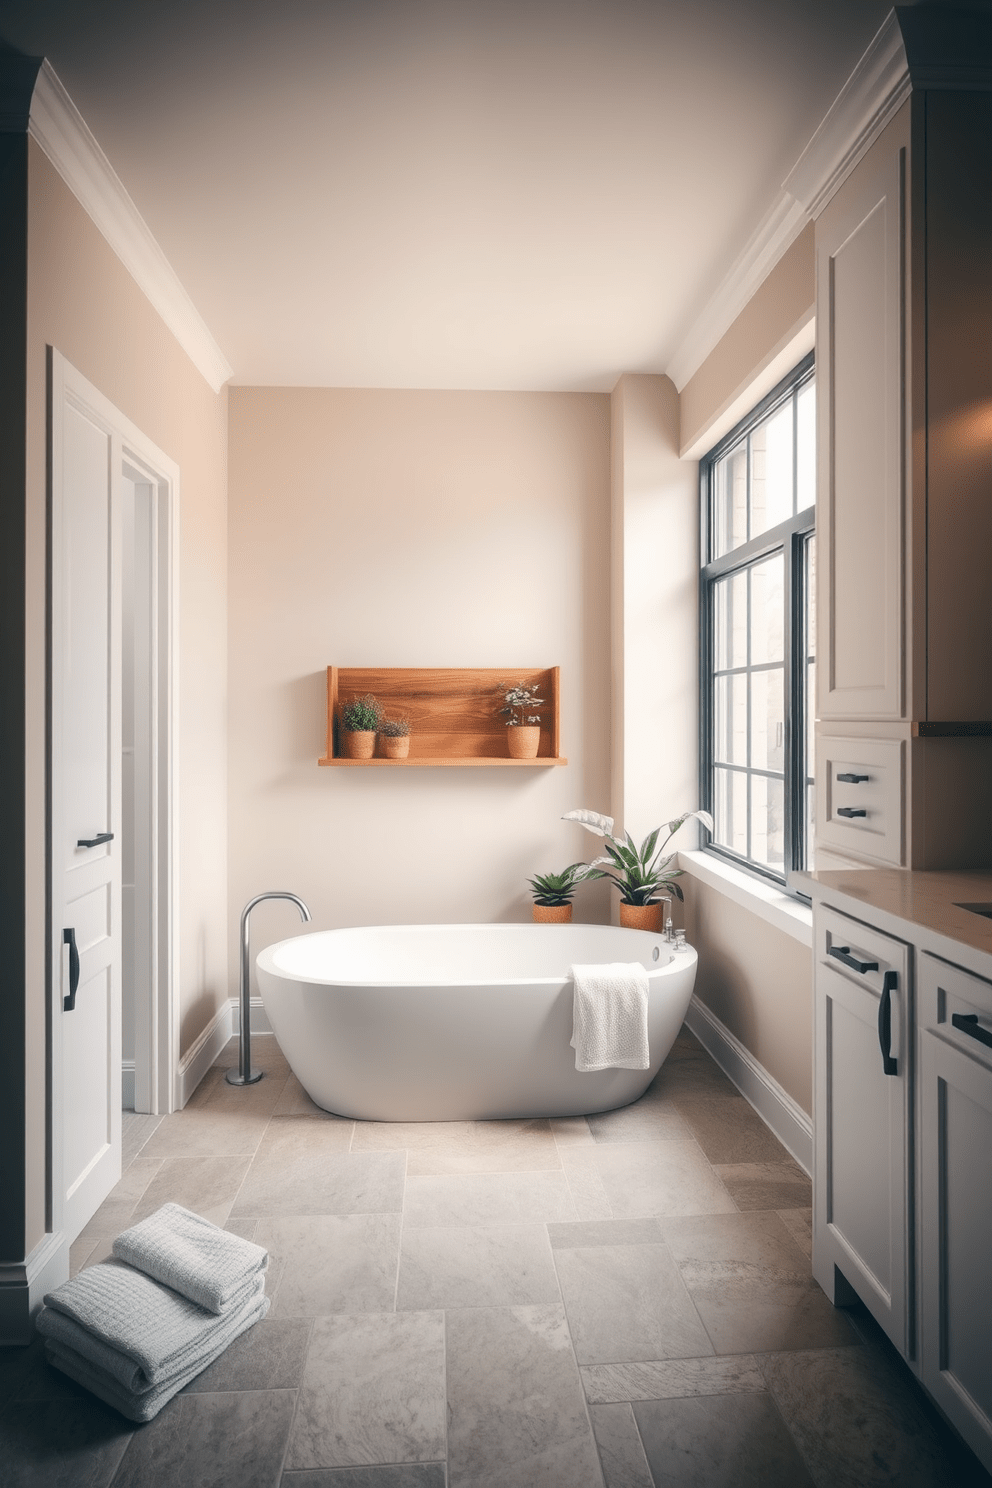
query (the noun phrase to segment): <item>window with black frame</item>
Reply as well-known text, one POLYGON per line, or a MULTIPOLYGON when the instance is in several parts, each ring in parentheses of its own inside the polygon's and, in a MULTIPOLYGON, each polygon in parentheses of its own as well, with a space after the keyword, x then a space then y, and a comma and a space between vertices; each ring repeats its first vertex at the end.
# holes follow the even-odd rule
POLYGON ((814 812, 813 727, 815 680, 815 422, 813 358, 811 354, 701 461, 702 556, 701 585, 701 796, 715 823, 708 848, 770 879, 786 884, 790 871, 811 866, 814 812))

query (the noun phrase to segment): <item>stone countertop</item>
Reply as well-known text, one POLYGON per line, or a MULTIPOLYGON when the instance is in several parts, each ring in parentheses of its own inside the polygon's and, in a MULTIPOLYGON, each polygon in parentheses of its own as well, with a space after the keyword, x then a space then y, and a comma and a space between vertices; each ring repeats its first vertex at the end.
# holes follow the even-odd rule
POLYGON ((805 873, 795 876, 815 900, 828 900, 831 894, 842 895, 872 911, 922 928, 953 943, 971 948, 992 960, 992 919, 961 908, 962 903, 992 908, 992 872, 987 870, 923 871, 866 868, 805 873))

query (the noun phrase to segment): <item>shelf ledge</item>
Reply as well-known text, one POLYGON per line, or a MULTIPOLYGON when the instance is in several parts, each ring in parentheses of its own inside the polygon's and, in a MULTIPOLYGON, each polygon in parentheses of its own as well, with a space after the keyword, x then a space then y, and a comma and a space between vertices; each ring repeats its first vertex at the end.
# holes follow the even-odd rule
POLYGON ((566 757, 539 757, 527 759, 482 756, 476 757, 445 757, 440 756, 400 759, 373 758, 369 759, 357 759, 330 757, 319 758, 317 764, 323 767, 387 767, 391 768, 428 767, 550 767, 567 765, 568 761, 566 757))

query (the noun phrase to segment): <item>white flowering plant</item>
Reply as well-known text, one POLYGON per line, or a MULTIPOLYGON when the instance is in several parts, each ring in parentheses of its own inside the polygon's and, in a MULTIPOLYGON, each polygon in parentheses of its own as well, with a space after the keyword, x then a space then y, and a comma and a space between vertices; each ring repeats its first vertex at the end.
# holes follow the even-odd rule
POLYGON ((538 684, 528 686, 522 683, 517 683, 509 686, 502 682, 496 690, 503 697, 503 703, 497 710, 498 715, 507 715, 507 727, 514 726, 539 725, 541 721, 540 714, 535 710, 544 706, 545 700, 538 696, 538 684))
POLYGON ((708 830, 713 831, 713 818, 704 810, 689 811, 667 823, 667 835, 659 847, 658 840, 663 827, 655 828, 638 847, 628 831, 620 838, 614 837, 614 818, 579 808, 564 815, 563 820, 575 821, 604 840, 605 853, 590 864, 587 878, 608 878, 620 891, 621 901, 633 905, 644 905, 656 902, 665 893, 670 893, 682 902, 684 895, 677 881, 684 871, 674 866, 675 853, 664 853, 669 841, 686 821, 696 817, 708 830))

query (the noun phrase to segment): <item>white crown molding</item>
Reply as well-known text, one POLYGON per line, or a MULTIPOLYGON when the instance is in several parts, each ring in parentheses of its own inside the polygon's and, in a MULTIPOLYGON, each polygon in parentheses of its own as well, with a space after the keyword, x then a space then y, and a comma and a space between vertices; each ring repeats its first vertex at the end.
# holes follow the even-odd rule
POLYGON ((704 361, 808 221, 815 218, 860 157, 885 126, 910 91, 910 75, 898 18, 893 10, 883 24, 806 147, 766 215, 726 275, 720 287, 677 348, 666 370, 680 392, 704 361))
POLYGON ((47 60, 42 63, 31 102, 28 130, 212 389, 218 393, 234 372, 113 168, 47 60))
POLYGON ((666 372, 680 392, 742 311, 775 265, 799 235, 809 219, 808 214, 795 199, 783 190, 764 217, 761 223, 729 270, 716 293, 712 295, 669 361, 666 372))

